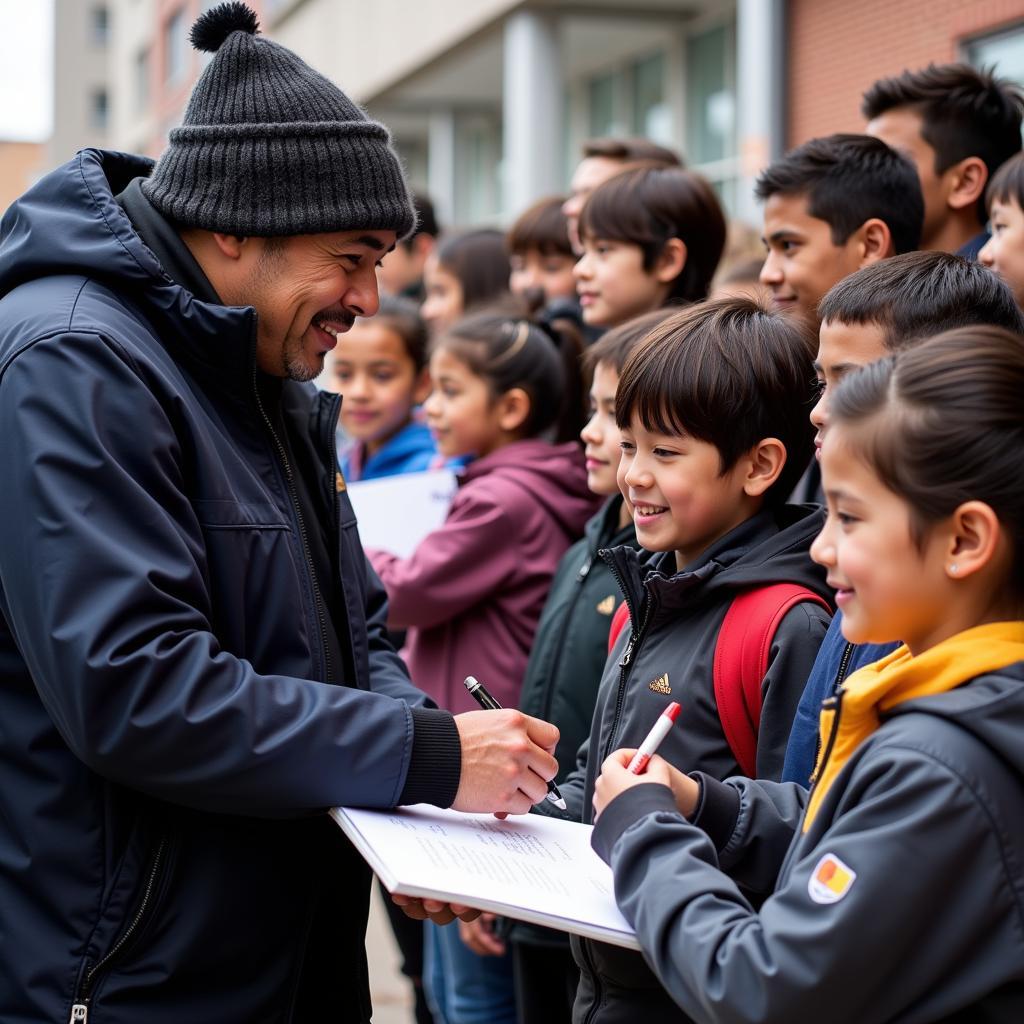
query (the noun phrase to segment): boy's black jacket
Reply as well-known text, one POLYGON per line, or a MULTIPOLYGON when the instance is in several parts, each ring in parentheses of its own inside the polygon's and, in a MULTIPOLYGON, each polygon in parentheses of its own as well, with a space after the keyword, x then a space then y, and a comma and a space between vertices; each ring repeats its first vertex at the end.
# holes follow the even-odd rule
MULTIPOLYGON (((606 666, 588 742, 580 752, 576 772, 560 787, 573 815, 591 822, 593 788, 603 760, 616 748, 637 747, 670 700, 683 706, 678 722, 658 752, 677 768, 723 779, 741 772, 723 733, 714 697, 712 664, 722 619, 738 592, 783 581, 800 584, 831 601, 823 570, 811 561, 808 551, 825 518, 819 506, 787 506, 776 512, 763 511, 724 536, 691 565, 677 572, 672 551, 646 562, 638 551, 621 547, 603 553, 631 609, 631 627, 623 631, 606 666)), ((802 602, 785 615, 774 637, 762 691, 763 703, 758 746, 758 777, 779 779, 794 713, 830 617, 819 606, 802 602)), ((574 937, 573 944, 582 972, 574 1018, 578 1021, 622 1022, 643 1019, 646 1024, 685 1019, 637 953, 574 937)))

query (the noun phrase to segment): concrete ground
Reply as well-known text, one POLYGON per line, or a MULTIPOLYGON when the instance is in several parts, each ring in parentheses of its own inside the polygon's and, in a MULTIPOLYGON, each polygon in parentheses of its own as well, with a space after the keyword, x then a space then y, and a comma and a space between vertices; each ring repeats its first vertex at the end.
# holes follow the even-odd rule
POLYGON ((378 886, 374 883, 366 940, 366 945, 372 1002, 374 1024, 414 1024, 413 999, 410 985, 399 971, 400 955, 387 918, 378 886))

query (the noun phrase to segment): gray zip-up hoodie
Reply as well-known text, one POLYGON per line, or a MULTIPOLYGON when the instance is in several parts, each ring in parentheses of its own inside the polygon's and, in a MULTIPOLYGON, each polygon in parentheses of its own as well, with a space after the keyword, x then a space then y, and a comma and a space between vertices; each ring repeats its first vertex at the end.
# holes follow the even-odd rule
MULTIPOLYGON (((629 547, 603 552, 626 598, 636 630, 625 629, 606 665, 588 743, 581 750, 576 770, 560 788, 575 820, 591 821, 593 785, 603 760, 613 749, 638 746, 660 713, 673 700, 683 705, 679 721, 659 750, 670 763, 724 779, 741 771, 723 733, 714 695, 713 663, 719 630, 733 599, 743 590, 783 582, 797 583, 829 598, 823 571, 810 560, 808 550, 824 519, 818 506, 787 506, 773 514, 765 510, 721 538, 693 564, 677 572, 672 552, 648 560, 629 547)), ((803 603, 792 608, 781 621, 770 650, 768 668, 762 686, 763 705, 758 738, 758 775, 779 779, 794 712, 831 616, 815 604, 803 603)), ((573 938, 573 949, 582 972, 573 1021, 606 1024, 644 1019, 645 1024, 686 1020, 637 953, 601 943, 573 938)))
POLYGON ((594 830, 594 847, 614 868, 616 896, 660 981, 692 1018, 702 1024, 821 1021, 829 1024, 1020 1023, 1024 1014, 1024 664, 1020 663, 940 695, 909 701, 894 708, 837 775, 806 834, 799 830, 808 793, 795 784, 733 779, 722 784, 702 776, 702 801, 692 825, 679 814, 665 786, 636 787, 609 804, 594 830), (756 912, 738 885, 757 891, 775 890, 756 912))

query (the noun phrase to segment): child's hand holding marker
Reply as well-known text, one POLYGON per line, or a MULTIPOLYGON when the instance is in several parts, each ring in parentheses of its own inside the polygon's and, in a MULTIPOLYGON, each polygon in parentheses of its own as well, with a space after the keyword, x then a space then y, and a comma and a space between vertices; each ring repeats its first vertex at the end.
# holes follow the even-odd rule
POLYGON ((673 701, 658 718, 639 748, 635 750, 624 749, 613 752, 602 765, 602 772, 596 782, 593 803, 596 819, 606 805, 627 789, 637 785, 658 783, 671 787, 678 803, 677 787, 682 787, 685 793, 685 781, 696 787, 694 783, 654 753, 679 716, 680 705, 673 701))

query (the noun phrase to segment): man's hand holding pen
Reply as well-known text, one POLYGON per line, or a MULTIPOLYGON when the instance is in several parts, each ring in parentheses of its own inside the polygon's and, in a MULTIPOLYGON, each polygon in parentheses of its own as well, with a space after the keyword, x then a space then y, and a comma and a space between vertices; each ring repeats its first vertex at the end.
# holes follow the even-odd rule
POLYGON ((455 717, 462 748, 461 782, 452 808, 468 812, 502 812, 521 814, 528 812, 533 805, 545 799, 548 789, 547 782, 557 774, 558 765, 553 755, 560 734, 555 726, 510 709, 465 712, 455 717))

